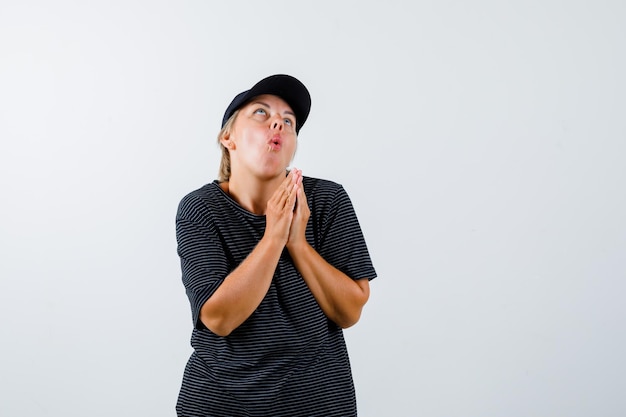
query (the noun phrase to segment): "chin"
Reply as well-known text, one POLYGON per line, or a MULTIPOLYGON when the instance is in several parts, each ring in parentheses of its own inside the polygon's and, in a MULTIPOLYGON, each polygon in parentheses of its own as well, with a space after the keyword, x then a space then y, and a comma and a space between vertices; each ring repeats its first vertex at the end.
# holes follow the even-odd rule
POLYGON ((287 169, 287 167, 283 167, 281 168, 273 169, 269 170, 265 170, 261 172, 258 172, 257 175, 264 180, 272 180, 278 177, 284 176, 287 169))

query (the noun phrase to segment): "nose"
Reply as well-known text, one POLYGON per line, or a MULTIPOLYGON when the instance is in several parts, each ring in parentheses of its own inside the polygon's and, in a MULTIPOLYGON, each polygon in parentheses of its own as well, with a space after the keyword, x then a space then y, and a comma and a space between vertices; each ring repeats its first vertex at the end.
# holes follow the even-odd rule
POLYGON ((279 130, 279 131, 283 130, 284 124, 282 117, 280 115, 276 115, 271 119, 270 127, 274 130, 279 130))

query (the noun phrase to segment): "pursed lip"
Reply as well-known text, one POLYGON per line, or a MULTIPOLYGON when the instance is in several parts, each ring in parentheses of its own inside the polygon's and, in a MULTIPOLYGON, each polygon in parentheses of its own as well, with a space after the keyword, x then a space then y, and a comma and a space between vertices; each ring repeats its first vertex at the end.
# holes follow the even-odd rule
POLYGON ((282 142, 283 142, 281 137, 279 134, 275 134, 277 135, 272 136, 270 140, 268 142, 270 149, 275 151, 280 149, 282 146, 282 142))

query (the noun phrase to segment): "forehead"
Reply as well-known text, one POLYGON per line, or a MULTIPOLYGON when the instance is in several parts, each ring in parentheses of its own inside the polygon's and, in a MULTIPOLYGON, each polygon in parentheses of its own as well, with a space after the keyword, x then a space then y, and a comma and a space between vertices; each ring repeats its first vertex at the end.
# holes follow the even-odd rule
POLYGON ((281 113, 288 112, 293 114, 293 111, 287 102, 280 97, 275 95, 266 94, 260 95, 253 98, 245 105, 242 107, 246 107, 258 104, 262 104, 275 110, 281 113))

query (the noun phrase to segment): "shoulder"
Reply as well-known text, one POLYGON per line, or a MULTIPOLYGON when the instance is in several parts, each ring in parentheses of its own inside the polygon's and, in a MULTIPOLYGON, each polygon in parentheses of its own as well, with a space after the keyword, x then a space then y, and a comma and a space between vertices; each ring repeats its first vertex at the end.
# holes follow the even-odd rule
POLYGON ((303 176, 303 183, 304 189, 307 195, 322 196, 322 195, 333 196, 340 192, 345 192, 345 191, 342 185, 336 182, 330 180, 312 177, 303 176))
POLYGON ((188 193, 181 199, 178 206, 177 215, 178 219, 185 217, 194 217, 200 213, 209 211, 211 206, 217 203, 220 190, 218 183, 214 181, 188 193))
POLYGON ((303 184, 306 196, 312 210, 323 213, 328 211, 341 210, 347 207, 351 207, 351 201, 349 196, 342 184, 330 180, 310 177, 303 177, 303 184))

